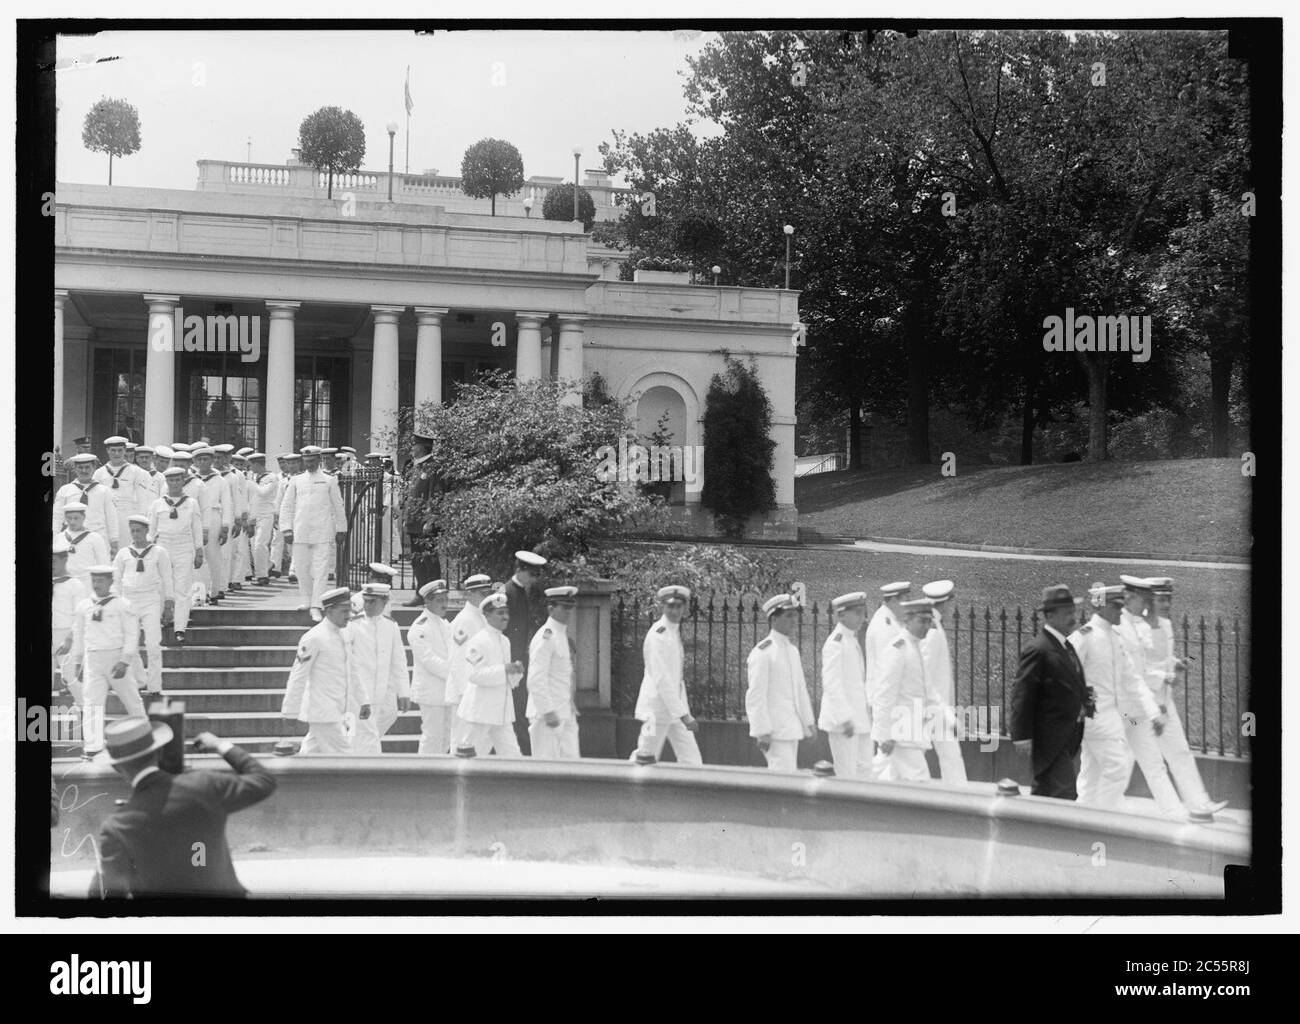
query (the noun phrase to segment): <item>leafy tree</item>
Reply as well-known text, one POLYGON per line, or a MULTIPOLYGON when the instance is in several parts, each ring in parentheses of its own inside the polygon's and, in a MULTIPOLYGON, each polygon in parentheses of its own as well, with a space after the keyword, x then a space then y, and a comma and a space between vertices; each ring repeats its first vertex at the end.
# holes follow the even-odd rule
POLYGON ((515 146, 503 140, 485 138, 469 146, 465 152, 461 165, 462 191, 472 198, 492 198, 491 213, 495 216, 495 199, 498 194, 508 197, 518 192, 523 186, 524 176, 522 157, 515 146))
POLYGON ((363 124, 354 112, 334 106, 326 106, 305 117, 299 128, 299 144, 302 160, 317 170, 327 172, 327 197, 332 198, 333 177, 337 173, 354 173, 360 169, 365 157, 365 136, 363 124))
POLYGON ((136 153, 141 148, 140 125, 137 109, 125 100, 103 97, 91 107, 84 118, 82 137, 83 145, 90 151, 108 154, 108 183, 111 187, 113 158, 136 153))
MULTIPOLYGON (((543 215, 546 220, 573 221, 573 190, 575 186, 571 183, 564 183, 549 189, 543 204, 543 215)), ((579 216, 586 231, 591 231, 595 221, 595 208, 593 198, 586 189, 578 186, 578 204, 579 216)))
POLYGON ((776 444, 770 437, 772 414, 771 403, 753 365, 746 365, 730 355, 725 355, 725 370, 711 377, 703 419, 704 473, 701 504, 713 511, 719 526, 727 536, 741 536, 749 515, 770 511, 776 507, 774 482, 770 478, 776 444))

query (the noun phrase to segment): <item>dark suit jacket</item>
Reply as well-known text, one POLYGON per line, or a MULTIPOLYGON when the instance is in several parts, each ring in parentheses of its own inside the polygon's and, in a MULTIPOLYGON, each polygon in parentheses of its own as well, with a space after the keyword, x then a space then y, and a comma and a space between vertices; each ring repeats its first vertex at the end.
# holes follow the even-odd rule
POLYGON ((505 632, 510 642, 512 659, 527 663, 529 646, 532 638, 544 620, 545 598, 535 587, 526 591, 512 578, 504 585, 504 592, 507 596, 509 619, 505 632))
POLYGON ((434 481, 429 462, 425 462, 426 471, 422 474, 420 466, 412 465, 407 489, 404 528, 407 535, 422 535, 425 530, 426 503, 434 495, 434 481))
POLYGON ((224 756, 235 772, 196 771, 175 775, 159 770, 140 780, 127 804, 102 824, 100 836, 101 875, 105 893, 108 897, 181 895, 200 896, 244 896, 246 891, 235 874, 225 833, 227 815, 259 802, 274 793, 276 782, 255 757, 234 746, 224 756), (195 843, 203 843, 201 859, 195 843))
POLYGON ((1051 635, 1042 629, 1034 640, 1022 648, 1011 700, 1011 737, 1013 741, 1033 739, 1033 774, 1038 775, 1062 752, 1072 756, 1079 747, 1083 733, 1083 723, 1080 716, 1087 698, 1086 685, 1080 663, 1051 635))

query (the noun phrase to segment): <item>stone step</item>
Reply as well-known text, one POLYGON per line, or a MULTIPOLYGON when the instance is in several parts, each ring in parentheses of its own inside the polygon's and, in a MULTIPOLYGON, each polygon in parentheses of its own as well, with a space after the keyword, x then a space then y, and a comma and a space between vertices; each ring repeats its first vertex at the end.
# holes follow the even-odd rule
MULTIPOLYGON (((281 646, 295 648, 303 636, 311 627, 307 625, 266 626, 214 626, 190 627, 186 637, 187 645, 224 647, 263 646, 281 646)), ((402 641, 406 642, 407 628, 401 628, 402 641)))
MULTIPOLYGON (((286 719, 277 712, 272 714, 255 711, 232 711, 193 713, 187 708, 185 719, 187 737, 192 737, 204 731, 210 731, 219 736, 273 736, 283 733, 305 733, 307 724, 286 719)), ((409 711, 400 715, 389 731, 393 735, 420 733, 420 717, 417 711, 409 711)))
MULTIPOLYGON (((295 608, 232 607, 215 606, 192 610, 189 624, 191 629, 198 627, 260 626, 295 626, 310 625, 308 613, 295 608)), ((392 618, 404 627, 408 627, 421 613, 421 608, 397 606, 392 609, 392 618)), ((464 603, 458 601, 454 608, 450 606, 446 616, 449 621, 464 603)))
POLYGON ((296 656, 296 643, 292 645, 260 646, 253 645, 236 647, 220 646, 187 645, 177 648, 163 648, 163 674, 172 669, 204 668, 218 670, 236 667, 240 669, 251 668, 280 667, 286 670, 293 664, 296 656))
POLYGON ((192 667, 163 670, 163 689, 172 696, 182 697, 192 690, 284 688, 288 677, 288 666, 250 667, 240 665, 236 667, 192 667))

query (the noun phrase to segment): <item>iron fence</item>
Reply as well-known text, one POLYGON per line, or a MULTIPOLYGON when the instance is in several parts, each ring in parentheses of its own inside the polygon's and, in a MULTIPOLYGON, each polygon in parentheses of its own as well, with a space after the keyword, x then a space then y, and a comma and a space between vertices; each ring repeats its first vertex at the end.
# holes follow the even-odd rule
MULTIPOLYGON (((1238 617, 1230 622, 1185 615, 1175 625, 1175 652, 1188 661, 1187 673, 1173 691, 1191 749, 1235 758, 1250 755, 1240 727, 1249 699, 1249 638, 1238 617)), ((711 598, 702 602, 694 600, 681 625, 688 695, 694 716, 715 719, 743 719, 749 650, 769 632, 759 603, 727 598, 711 598)), ((944 614, 954 671, 955 705, 975 711, 974 719, 999 725, 1004 739, 1009 728, 1009 701, 1022 645, 1039 631, 1039 612, 971 607, 944 614)), ((633 714, 644 668, 641 645, 645 635, 659 616, 654 603, 616 597, 611 616, 611 678, 613 711, 618 714, 633 714)), ((821 648, 836 622, 829 608, 814 604, 806 608, 792 639, 798 648, 815 713, 821 706, 821 648)))

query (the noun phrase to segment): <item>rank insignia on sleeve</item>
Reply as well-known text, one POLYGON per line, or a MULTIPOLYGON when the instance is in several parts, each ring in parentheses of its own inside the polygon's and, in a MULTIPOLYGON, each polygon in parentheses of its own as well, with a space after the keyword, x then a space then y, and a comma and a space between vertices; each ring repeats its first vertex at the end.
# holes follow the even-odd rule
POLYGON ((472 664, 477 664, 481 661, 483 656, 481 651, 477 649, 471 649, 466 655, 466 660, 472 664))
POLYGON ((760 650, 766 649, 772 642, 770 637, 760 642, 757 646, 760 650))
POLYGON ((1092 628, 1091 624, 1086 624, 1079 628, 1079 634, 1086 634, 1090 632, 1092 628))
POLYGON ((657 633, 664 633, 666 629, 666 626, 660 624, 655 631, 657 633))
POLYGON ((554 634, 550 627, 545 627, 543 631, 543 638, 549 638, 554 634))
POLYGON ((842 641, 842 634, 836 633, 833 635, 833 639, 837 642, 842 641))
POLYGON ((891 645, 893 647, 901 649, 904 645, 905 641, 901 635, 893 641, 891 645))
POLYGON ((458 628, 454 634, 453 638, 455 643, 459 646, 464 644, 467 638, 466 634, 463 630, 458 628))

